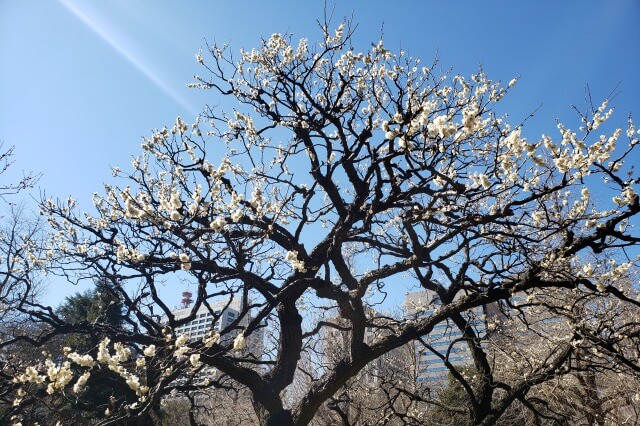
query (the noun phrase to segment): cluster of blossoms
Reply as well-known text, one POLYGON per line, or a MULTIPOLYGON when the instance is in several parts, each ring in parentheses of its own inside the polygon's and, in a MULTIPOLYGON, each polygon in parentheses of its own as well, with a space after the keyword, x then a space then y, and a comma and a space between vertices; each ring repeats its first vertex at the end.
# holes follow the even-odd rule
POLYGON ((243 333, 239 333, 234 340, 233 347, 236 350, 242 350, 246 348, 246 340, 243 333))
POLYGON ((148 386, 141 385, 139 377, 126 369, 124 365, 130 359, 132 354, 131 349, 118 342, 113 345, 115 352, 112 356, 108 347, 110 340, 106 338, 98 345, 98 353, 96 359, 99 362, 107 365, 110 370, 115 372, 125 379, 126 384, 133 390, 135 391, 138 396, 142 396, 148 392, 148 386))
POLYGON ((626 262, 616 265, 615 259, 611 259, 610 263, 610 267, 608 271, 602 273, 595 277, 595 281, 598 291, 602 292, 606 291, 607 283, 612 286, 614 286, 623 281, 627 282, 630 278, 628 273, 630 269, 634 264, 633 262, 626 262))
MULTIPOLYGON (((14 377, 13 383, 24 385, 33 384, 37 385, 42 384, 46 384, 46 391, 50 396, 66 387, 73 379, 73 374, 70 362, 66 361, 60 365, 56 365, 51 359, 46 359, 43 368, 43 374, 41 374, 38 368, 33 366, 27 367, 24 373, 14 377)), ((17 397, 14 401, 13 405, 18 406, 22 403, 22 399, 28 394, 28 387, 24 386, 17 390, 17 397)), ((88 374, 79 379, 73 389, 81 390, 89 376, 88 374)))
MULTIPOLYGON (((82 393, 90 377, 93 370, 105 367, 119 375, 130 389, 136 392, 139 400, 132 404, 130 408, 134 408, 146 401, 149 387, 143 383, 140 374, 131 370, 134 365, 136 369, 140 370, 147 366, 147 360, 157 356, 157 347, 153 344, 141 348, 142 356, 136 358, 134 363, 131 349, 118 342, 111 345, 110 339, 104 338, 98 346, 95 359, 89 354, 80 355, 66 346, 63 352, 68 360, 61 363, 56 363, 50 358, 46 359, 43 365, 28 366, 24 371, 13 379, 14 384, 23 385, 16 390, 17 397, 13 406, 20 406, 25 396, 35 391, 27 385, 45 385, 47 393, 51 395, 65 392, 65 388, 73 382, 71 390, 78 395, 82 393), (72 363, 80 368, 80 373, 72 367, 72 363)), ((197 369, 202 366, 199 349, 188 346, 188 336, 183 334, 177 337, 172 345, 166 347, 171 350, 171 356, 179 361, 185 359, 192 368, 197 369)), ((220 336, 215 330, 203 336, 201 349, 209 348, 219 341, 220 336)), ((241 333, 234 343, 234 349, 242 349, 247 346, 241 333)), ((171 341, 171 334, 166 335, 171 341)))
POLYGON ((307 270, 303 261, 298 259, 298 252, 296 251, 289 251, 286 253, 285 260, 286 260, 290 263, 292 268, 297 271, 303 273, 307 270))
POLYGON ((626 186, 619 196, 613 196, 613 200, 617 205, 621 207, 635 202, 638 196, 630 185, 626 186))
MULTIPOLYGON (((275 203, 270 203, 265 195, 263 178, 256 178, 247 191, 250 197, 247 201, 244 194, 234 190, 227 179, 243 179, 247 175, 240 164, 232 165, 228 157, 223 158, 218 168, 204 159, 200 167, 205 177, 204 181, 195 185, 191 190, 185 185, 186 173, 183 166, 174 164, 167 170, 163 170, 153 175, 149 168, 149 158, 154 155, 159 162, 169 161, 161 153, 164 145, 170 143, 170 133, 182 134, 187 146, 185 124, 179 117, 172 131, 164 130, 155 133, 144 145, 146 152, 140 159, 134 160, 134 167, 148 186, 147 190, 136 193, 128 186, 122 190, 106 184, 106 196, 94 196, 94 205, 99 213, 97 217, 84 213, 87 224, 101 230, 107 230, 110 224, 123 220, 136 222, 141 226, 151 226, 166 230, 176 229, 185 225, 206 227, 199 240, 205 243, 226 230, 228 225, 240 224, 244 217, 253 220, 269 214, 286 224, 292 213, 275 203)), ((62 255, 101 256, 114 251, 118 263, 138 264, 147 261, 152 254, 144 251, 145 244, 132 244, 127 239, 115 238, 108 243, 82 240, 76 235, 77 230, 69 221, 56 219, 54 212, 70 215, 71 207, 48 201, 43 210, 49 212, 49 220, 53 228, 61 230, 48 242, 48 252, 51 256, 43 260, 38 256, 33 256, 36 261, 53 261, 53 254, 62 255)), ((173 258, 180 269, 187 271, 191 269, 192 254, 185 250, 173 258)), ((201 153, 196 155, 193 145, 188 145, 187 151, 195 158, 201 159, 201 153)), ((148 237, 156 238, 158 231, 148 237)))
POLYGON ((471 187, 482 187, 483 189, 487 189, 491 187, 491 182, 487 176, 486 174, 480 173, 474 173, 469 176, 469 177, 472 183, 471 187))

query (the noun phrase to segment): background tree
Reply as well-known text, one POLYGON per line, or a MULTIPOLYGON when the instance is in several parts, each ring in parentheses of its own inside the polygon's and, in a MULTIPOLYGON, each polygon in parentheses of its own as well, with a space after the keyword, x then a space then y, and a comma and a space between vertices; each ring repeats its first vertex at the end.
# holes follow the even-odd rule
POLYGON ((63 321, 73 324, 98 322, 112 326, 114 331, 90 336, 82 335, 66 335, 65 345, 82 352, 87 352, 96 347, 100 341, 125 327, 123 311, 124 307, 121 300, 116 295, 112 284, 105 280, 96 280, 94 288, 87 290, 83 293, 77 293, 72 296, 68 296, 58 308, 57 313, 63 321))
MULTIPOLYGON (((93 356, 97 356, 95 349, 102 340, 125 330, 123 310, 123 304, 114 293, 113 285, 106 280, 95 280, 95 287, 84 292, 67 297, 57 310, 58 316, 66 323, 81 327, 98 322, 112 328, 100 334, 87 335, 83 334, 66 334, 60 344, 61 348, 71 348, 78 353, 87 353, 93 356)), ((119 399, 124 396, 130 400, 135 400, 135 395, 118 373, 105 369, 91 375, 83 392, 69 402, 61 407, 60 423, 81 423, 94 424, 97 418, 104 418, 104 412, 110 405, 113 399, 119 399)), ((58 356, 62 356, 63 352, 58 352, 58 356)))
MULTIPOLYGON (((4 333, 9 331, 16 317, 22 317, 17 310, 13 309, 23 299, 34 300, 41 291, 38 278, 31 274, 32 267, 37 256, 37 245, 40 236, 39 232, 40 228, 38 221, 29 219, 23 203, 13 204, 9 197, 32 187, 39 180, 39 175, 32 173, 23 173, 22 177, 16 182, 9 182, 3 181, 0 185, 0 198, 3 202, 1 213, 2 224, 0 226, 0 323, 7 325, 0 332, 4 333)), ((0 141, 0 176, 6 178, 7 171, 14 164, 14 146, 4 150, 4 144, 0 141)))
MULTIPOLYGON (((23 204, 12 201, 12 196, 30 188, 37 182, 39 175, 32 173, 25 173, 16 181, 10 182, 6 179, 8 169, 13 165, 14 146, 4 150, 4 144, 0 142, 0 175, 3 179, 0 185, 0 198, 2 202, 0 211, 0 342, 12 341, 18 335, 32 335, 36 327, 32 321, 17 308, 25 301, 34 303, 42 293, 41 277, 32 271, 34 266, 38 267, 38 248, 41 228, 39 222, 30 218, 23 204)), ((20 348, 15 347, 0 351, 0 413, 4 412, 3 403, 11 402, 12 392, 9 382, 13 379, 6 369, 10 364, 13 356, 20 348)))
POLYGON ((232 113, 209 106, 194 124, 178 119, 173 127, 160 129, 146 139, 130 173, 116 172, 126 181, 123 187, 106 185, 104 195, 95 196, 96 214, 78 212, 73 201, 44 200, 42 208, 54 232, 44 248, 49 270, 73 281, 102 278, 114 283, 113 293, 123 303, 126 328, 116 331, 102 316, 92 323, 69 323, 43 305, 24 301, 17 311, 47 323, 54 333, 25 341, 40 345, 58 335, 109 336, 87 352, 69 352, 65 361, 20 367, 11 389, 16 399, 5 417, 18 421, 43 392, 53 395, 81 393, 94 373, 107 369, 119 375, 137 399, 114 399, 105 412, 104 424, 118 424, 149 415, 165 396, 224 388, 228 380, 251 394, 253 407, 260 422, 268 425, 309 424, 323 406, 374 361, 433 332, 435 326, 448 320, 460 330, 474 362, 471 378, 449 362, 450 373, 466 393, 469 422, 494 425, 517 401, 538 421, 549 418, 552 395, 534 391, 578 368, 595 369, 606 359, 615 359, 615 371, 635 378, 640 367, 635 348, 639 338, 637 322, 609 315, 608 303, 635 319, 640 304, 628 282, 638 263, 632 254, 640 241, 633 224, 640 210, 637 192, 637 133, 631 118, 624 129, 606 127, 611 114, 607 102, 582 114, 579 131, 557 122, 558 135, 527 139, 523 123, 510 124, 493 110, 516 81, 503 85, 480 72, 468 78, 436 74, 437 63, 426 65, 402 52, 393 55, 381 41, 360 54, 351 44, 352 26, 346 21, 334 31, 321 24, 323 38, 315 44, 274 33, 260 48, 235 55, 215 44, 196 57, 207 73, 193 84, 236 102, 232 113), (519 318, 527 334, 512 333, 516 348, 532 346, 540 313, 558 316, 557 327, 536 336, 547 344, 526 359, 513 355, 510 368, 503 371, 465 313, 496 303, 508 314, 519 318), (208 301, 226 296, 242 300, 241 314, 231 325, 196 342, 176 334, 175 329, 193 319, 203 305, 217 318, 208 301), (329 367, 310 375, 307 388, 284 400, 304 359, 318 360, 316 340, 328 329, 346 330, 346 349, 329 367), (435 291, 442 304, 430 314, 396 319, 376 312, 388 292, 404 292, 409 285, 435 291), (198 291, 190 316, 177 320, 157 287, 168 280, 188 280, 198 291), (270 345, 259 355, 246 346, 253 333, 266 326, 270 345), (205 367, 217 369, 218 375, 201 381, 205 367), (220 159, 218 143, 226 143, 226 154, 220 159), (533 310, 517 303, 523 297, 533 310), (526 375, 513 374, 526 366, 526 375))

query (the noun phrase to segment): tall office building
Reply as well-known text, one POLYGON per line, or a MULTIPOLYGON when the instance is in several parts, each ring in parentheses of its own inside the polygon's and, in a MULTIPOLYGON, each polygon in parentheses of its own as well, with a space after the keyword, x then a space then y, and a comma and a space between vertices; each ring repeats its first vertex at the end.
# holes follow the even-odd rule
MULTIPOLYGON (((199 307, 194 319, 183 325, 176 328, 176 335, 185 334, 191 339, 200 339, 213 329, 219 332, 223 330, 236 320, 240 314, 242 302, 241 298, 233 298, 229 304, 229 299, 225 299, 216 301, 210 301, 208 307, 203 304, 199 307)), ((183 294, 182 304, 181 308, 172 312, 176 320, 182 319, 190 315, 192 310, 191 305, 191 294, 187 290, 183 294)), ((246 320, 243 320, 242 325, 246 325, 246 320)))
MULTIPOLYGON (((213 330, 221 334, 219 342, 222 346, 232 345, 235 338, 249 323, 252 319, 251 312, 247 313, 236 325, 236 329, 226 330, 239 317, 243 309, 243 300, 240 296, 232 299, 208 300, 208 306, 202 304, 197 310, 193 319, 175 329, 176 335, 187 335, 191 342, 200 340, 213 330)), ((247 345, 241 354, 256 360, 261 360, 264 353, 264 327, 258 327, 247 338, 247 345)), ((176 384, 182 384, 189 380, 196 384, 202 384, 219 376, 219 371, 215 368, 206 366, 194 377, 179 376, 176 380, 176 384)), ((235 404, 238 396, 231 398, 225 393, 221 396, 215 394, 215 387, 193 394, 201 408, 210 404, 211 395, 216 395, 216 399, 228 398, 230 404, 235 404)), ((192 312, 192 293, 184 290, 180 308, 172 311, 175 319, 179 320, 190 316, 192 312)), ((163 400, 183 399, 185 395, 169 395, 163 400)), ((262 368, 260 364, 254 364, 250 367, 257 370, 262 368)), ((165 316, 164 323, 169 320, 165 316)))
MULTIPOLYGON (((371 387, 379 385, 382 377, 395 377, 399 380, 407 380, 411 377, 409 369, 411 363, 407 348, 402 346, 382 355, 366 365, 358 375, 358 380, 363 384, 371 387)), ((322 351, 323 357, 321 361, 326 369, 333 369, 340 360, 349 356, 352 336, 350 329, 351 323, 344 318, 332 317, 326 321, 341 328, 324 327, 321 332, 322 341, 326 344, 322 351)), ((394 327, 394 322, 390 323, 388 319, 369 308, 366 312, 370 322, 370 326, 366 327, 363 338, 364 343, 370 345, 384 337, 390 332, 388 327, 394 327)))
MULTIPOLYGON (((208 306, 201 304, 192 320, 176 328, 176 335, 186 334, 190 340, 200 340, 212 330, 221 333, 220 343, 226 345, 233 341, 240 331, 248 325, 252 318, 251 312, 244 316, 238 323, 237 328, 222 334, 221 332, 231 325, 241 315, 243 303, 241 296, 230 300, 227 298, 208 302, 208 306)), ((259 327, 247 337, 247 351, 258 359, 262 357, 264 350, 264 327, 259 327)), ((177 321, 191 315, 193 302, 191 298, 192 294, 188 291, 184 291, 180 309, 171 311, 177 321)))
MULTIPOLYGON (((415 342, 417 369, 416 376, 418 383, 427 385, 432 388, 436 388, 446 386, 449 371, 443 358, 456 367, 461 367, 474 364, 466 341, 462 339, 463 333, 452 321, 446 320, 436 325, 430 334, 422 339, 430 348, 418 341, 415 342)), ((405 298, 405 314, 407 318, 428 316, 434 313, 442 304, 438 296, 434 291, 423 290, 407 294, 405 298)), ((480 307, 463 314, 479 337, 484 337, 486 333, 486 325, 483 309, 480 307)))

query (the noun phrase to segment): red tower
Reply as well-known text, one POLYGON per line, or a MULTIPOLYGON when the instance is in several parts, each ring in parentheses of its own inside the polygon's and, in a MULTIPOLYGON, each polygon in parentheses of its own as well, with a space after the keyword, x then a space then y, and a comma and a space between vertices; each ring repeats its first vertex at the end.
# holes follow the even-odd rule
POLYGON ((189 308, 193 301, 192 298, 192 294, 190 291, 186 290, 182 292, 181 309, 189 308))

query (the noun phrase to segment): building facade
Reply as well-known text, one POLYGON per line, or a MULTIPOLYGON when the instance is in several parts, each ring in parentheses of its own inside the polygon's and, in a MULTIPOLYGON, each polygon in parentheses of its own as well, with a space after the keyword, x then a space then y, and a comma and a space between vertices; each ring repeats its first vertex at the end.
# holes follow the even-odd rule
MULTIPOLYGON (((380 356, 366 365, 358 375, 358 380, 363 386, 376 387, 386 378, 394 377, 398 380, 407 381, 411 377, 409 369, 411 364, 410 355, 406 347, 402 346, 380 356)), ((350 322, 344 318, 332 317, 327 321, 342 328, 323 327, 321 336, 325 346, 322 352, 324 368, 331 371, 341 359, 349 357, 352 336, 350 329, 350 322)), ((389 333, 387 325, 387 320, 372 309, 367 309, 367 316, 371 324, 365 330, 363 342, 369 346, 389 333)), ((396 324, 391 322, 390 327, 396 324)))
MULTIPOLYGON (((423 342, 417 340, 414 345, 416 364, 416 379, 419 384, 435 388, 444 387, 448 382, 449 368, 445 365, 445 360, 456 367, 462 367, 474 365, 467 341, 463 339, 463 332, 452 321, 447 319, 435 326, 431 333, 423 338, 423 342)), ((405 317, 414 318, 432 315, 442 304, 436 292, 426 290, 408 293, 405 298, 405 317)), ((482 306, 463 314, 479 338, 484 338, 486 334, 486 324, 484 311, 482 306)))
MULTIPOLYGON (((199 307, 193 319, 175 328, 176 335, 186 334, 190 340, 200 340, 212 331, 220 333, 220 344, 225 345, 230 344, 242 330, 248 325, 252 318, 251 312, 246 313, 236 325, 234 329, 228 329, 241 315, 243 308, 243 299, 238 297, 230 300, 226 298, 207 302, 208 306, 203 304, 199 307)), ((251 353, 256 359, 261 359, 264 351, 264 327, 257 327, 247 338, 247 353, 251 353)), ((172 312, 176 320, 184 319, 192 314, 191 292, 183 292, 182 306, 172 312)))
MULTIPOLYGON (((209 306, 201 305, 195 315, 194 319, 176 328, 176 335, 186 334, 191 339, 202 339, 209 331, 214 330, 219 332, 225 329, 229 326, 237 319, 240 314, 242 304, 241 299, 233 299, 230 304, 228 299, 208 302, 209 306)), ((183 304, 182 308, 171 312, 177 321, 187 317, 192 313, 192 308, 183 304)), ((244 319, 242 326, 246 321, 244 319)))

